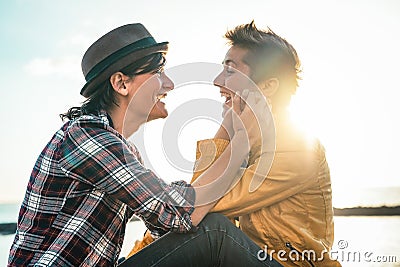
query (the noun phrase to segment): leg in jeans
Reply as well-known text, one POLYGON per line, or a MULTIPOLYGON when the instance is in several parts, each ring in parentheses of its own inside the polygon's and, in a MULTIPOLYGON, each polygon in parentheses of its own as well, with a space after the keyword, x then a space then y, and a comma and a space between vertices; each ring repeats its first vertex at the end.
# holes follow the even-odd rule
POLYGON ((278 262, 267 259, 261 262, 256 255, 261 249, 252 241, 239 229, 232 224, 225 216, 215 213, 213 214, 208 214, 199 225, 199 229, 195 232, 186 234, 169 233, 157 240, 128 259, 120 265, 120 267, 137 266, 176 266, 268 266, 281 266, 278 262))

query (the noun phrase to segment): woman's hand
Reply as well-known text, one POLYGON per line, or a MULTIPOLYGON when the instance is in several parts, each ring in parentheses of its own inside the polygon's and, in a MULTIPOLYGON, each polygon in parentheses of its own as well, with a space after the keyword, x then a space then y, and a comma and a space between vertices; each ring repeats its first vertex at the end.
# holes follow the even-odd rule
POLYGON ((219 128, 214 137, 214 138, 219 139, 231 140, 233 136, 234 132, 232 122, 232 113, 231 115, 232 110, 228 106, 224 106, 223 119, 223 120, 219 128))
POLYGON ((262 93, 257 90, 249 90, 245 89, 241 92, 231 93, 232 107, 224 106, 223 120, 220 127, 215 136, 215 138, 231 140, 234 134, 240 130, 244 130, 246 134, 251 147, 258 145, 269 144, 274 138, 275 131, 274 131, 272 115, 266 100, 262 93))
MULTIPOLYGON (((236 116, 240 115, 240 114, 243 110, 245 104, 244 100, 240 97, 240 92, 238 93, 230 92, 230 97, 232 105, 232 106, 225 104, 223 106, 223 110, 222 117, 223 115, 223 120, 220 126, 220 127, 214 137, 220 139, 231 140, 235 132, 233 125, 233 117, 231 116, 235 116, 233 113, 234 111, 237 115, 236 116)), ((244 98, 247 97, 248 93, 244 93, 244 98)))
POLYGON ((241 94, 239 92, 234 96, 233 101, 232 125, 235 133, 241 130, 245 130, 251 147, 257 144, 262 145, 270 142, 274 137, 274 131, 272 115, 265 98, 258 90, 256 91, 243 90, 241 94))

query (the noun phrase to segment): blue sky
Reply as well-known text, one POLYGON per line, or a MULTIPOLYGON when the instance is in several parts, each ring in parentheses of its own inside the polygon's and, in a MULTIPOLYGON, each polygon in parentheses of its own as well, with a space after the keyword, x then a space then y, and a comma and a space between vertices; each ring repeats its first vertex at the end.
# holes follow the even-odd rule
MULTIPOLYGON (((80 68, 81 58, 87 47, 101 35, 118 26, 129 23, 142 22, 159 41, 170 41, 167 67, 198 61, 220 63, 226 51, 223 35, 226 30, 240 24, 250 22, 253 18, 260 28, 269 26, 294 45, 303 63, 303 80, 293 103, 293 112, 304 128, 320 137, 326 148, 334 187, 351 187, 400 186, 398 159, 400 128, 397 117, 400 112, 398 103, 399 91, 400 51, 400 1, 246 1, 240 4, 229 1, 203 1, 192 4, 187 1, 155 1, 138 3, 134 1, 54 1, 46 0, 26 1, 18 0, 0 2, 0 69, 1 73, 0 112, 3 123, 0 143, 3 152, 0 156, 1 182, 0 201, 21 201, 33 165, 41 150, 61 124, 58 114, 83 101, 78 92, 84 83, 80 68)), ((179 100, 179 90, 166 99, 167 106, 179 100)), ((175 180, 164 167, 156 171, 163 177, 175 180)), ((150 127, 159 132, 162 122, 156 122, 150 127)), ((209 98, 218 97, 215 90, 209 98)), ((203 131, 201 137, 208 136, 209 132, 203 131)))

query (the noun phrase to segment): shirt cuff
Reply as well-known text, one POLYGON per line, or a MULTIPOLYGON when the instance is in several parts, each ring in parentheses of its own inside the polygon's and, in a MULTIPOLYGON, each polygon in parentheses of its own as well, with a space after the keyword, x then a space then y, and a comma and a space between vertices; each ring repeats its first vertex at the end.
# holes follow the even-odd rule
POLYGON ((175 196, 175 201, 177 201, 176 196, 179 196, 180 202, 178 209, 181 215, 177 217, 175 222, 172 231, 177 232, 182 232, 182 233, 190 231, 193 227, 191 216, 194 210, 195 200, 195 191, 193 187, 189 184, 184 181, 177 181, 172 183, 177 194, 175 196))

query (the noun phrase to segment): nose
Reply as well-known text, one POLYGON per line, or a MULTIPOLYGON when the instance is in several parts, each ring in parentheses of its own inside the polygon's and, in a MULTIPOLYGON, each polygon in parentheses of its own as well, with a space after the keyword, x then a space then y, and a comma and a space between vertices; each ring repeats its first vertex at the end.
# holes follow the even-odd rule
POLYGON ((169 91, 174 89, 174 84, 172 80, 164 73, 166 72, 162 72, 161 77, 162 84, 162 88, 167 89, 165 90, 169 91))
POLYGON ((223 76, 223 71, 221 71, 214 80, 213 82, 215 86, 222 87, 224 87, 225 83, 224 74, 223 76))

